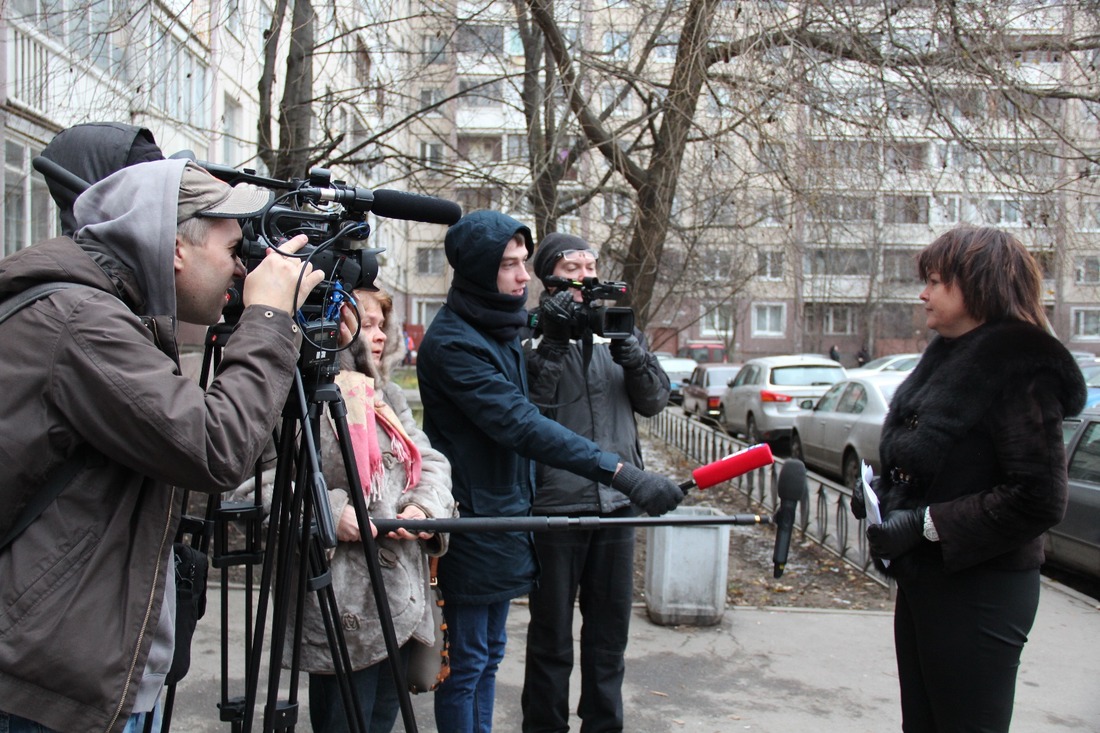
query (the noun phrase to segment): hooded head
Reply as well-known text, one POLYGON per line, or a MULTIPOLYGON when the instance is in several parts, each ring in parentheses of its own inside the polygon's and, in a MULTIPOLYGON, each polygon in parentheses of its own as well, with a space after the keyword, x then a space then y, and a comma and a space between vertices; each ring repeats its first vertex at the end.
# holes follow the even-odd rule
POLYGON ((177 245, 177 227, 196 217, 226 219, 246 218, 260 213, 271 200, 271 192, 245 184, 231 187, 189 161, 180 159, 149 162, 123 168, 92 186, 75 201, 73 212, 78 229, 73 238, 121 287, 127 289, 135 311, 143 315, 175 317, 177 309, 176 278, 174 261, 177 245))
POLYGON ((529 257, 532 249, 532 239, 530 229, 511 217, 494 211, 484 210, 466 215, 448 229, 445 239, 445 250, 448 261, 455 273, 448 296, 447 304, 468 321, 502 341, 513 339, 526 321, 526 293, 519 295, 500 292, 497 285, 503 256, 510 242, 517 236, 521 238, 529 257))
POLYGON ((521 235, 529 256, 533 248, 530 229, 511 217, 495 211, 483 210, 466 215, 448 229, 445 238, 445 251, 448 262, 455 272, 454 285, 460 289, 486 293, 497 293, 497 278, 499 266, 505 249, 514 236, 521 235))
MULTIPOLYGON (((99 122, 76 125, 59 132, 40 154, 89 184, 93 184, 122 168, 139 163, 160 160, 164 157, 149 129, 121 123, 99 122)), ((62 234, 72 237, 77 227, 72 209, 78 194, 47 175, 46 180, 52 197, 59 208, 62 234)))

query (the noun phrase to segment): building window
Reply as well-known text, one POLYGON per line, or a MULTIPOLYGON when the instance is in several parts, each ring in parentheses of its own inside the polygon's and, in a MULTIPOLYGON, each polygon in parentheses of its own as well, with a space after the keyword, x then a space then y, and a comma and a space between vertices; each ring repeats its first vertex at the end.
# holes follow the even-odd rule
POLYGON ((603 50, 613 61, 625 61, 629 59, 630 55, 630 38, 628 33, 619 31, 610 31, 603 34, 603 50))
POLYGON ((783 278, 784 274, 784 252, 780 250, 762 250, 757 253, 758 266, 757 271, 757 277, 762 279, 775 280, 779 280, 783 278))
POLYGON ((504 47, 504 30, 502 26, 497 25, 463 24, 456 30, 454 43, 456 52, 460 53, 484 55, 493 54, 502 54, 504 47))
POLYGON ((886 248, 883 252, 883 278, 889 282, 917 282, 916 250, 886 248))
POLYGON ((225 96, 222 125, 222 147, 223 161, 226 165, 235 166, 240 162, 240 137, 243 111, 241 105, 229 96, 225 96))
POLYGON ((30 162, 32 155, 30 147, 9 139, 5 143, 4 209, 4 230, 3 255, 9 255, 37 241, 53 236, 57 229, 56 209, 44 180, 39 173, 31 168, 30 162))
POLYGON ((502 141, 500 135, 493 135, 489 136, 459 135, 457 139, 457 150, 460 157, 464 160, 475 163, 482 163, 499 162, 502 157, 502 141))
POLYGON ((828 248, 812 250, 806 254, 804 262, 804 274, 813 275, 862 276, 871 274, 871 252, 865 249, 828 248))
POLYGON ((498 107, 501 103, 501 80, 486 80, 470 78, 459 79, 459 105, 466 108, 475 108, 498 107))
POLYGON ((1100 340, 1100 308, 1075 308, 1071 310, 1074 338, 1085 340, 1100 340))
POLYGON ((424 59, 426 64, 442 64, 447 63, 446 38, 441 35, 428 35, 423 38, 423 49, 424 59))
POLYGON ((664 62, 674 62, 677 54, 679 39, 678 35, 663 35, 658 35, 653 51, 653 57, 655 61, 664 62))
POLYGON ((1100 202, 1087 202, 1080 205, 1080 229, 1090 231, 1100 231, 1100 202))
POLYGON ((444 304, 443 300, 418 300, 416 303, 416 323, 425 327, 429 326, 444 304))
POLYGON ((431 174, 437 174, 443 171, 444 151, 443 143, 437 142, 420 141, 420 158, 422 166, 431 174))
POLYGON ((724 337, 733 333, 733 307, 728 304, 719 304, 707 308, 700 321, 700 335, 707 337, 724 337))
POLYGON ((420 93, 420 100, 422 109, 425 110, 425 114, 431 116, 442 116, 442 105, 445 94, 443 89, 439 88, 423 88, 420 93))
POLYGON ((786 202, 783 197, 774 195, 760 198, 756 202, 756 213, 757 223, 763 226, 778 226, 783 224, 786 218, 786 202))
POLYGON ((518 162, 526 162, 529 154, 527 134, 508 134, 506 137, 506 143, 507 157, 509 161, 518 162))
POLYGON ((604 204, 604 219, 609 223, 622 223, 631 221, 633 213, 633 199, 629 194, 615 192, 604 194, 603 198, 604 204))
POLYGON ((926 167, 927 143, 899 143, 886 148, 885 153, 885 162, 887 166, 901 173, 922 170, 926 167))
POLYGON ((885 195, 884 200, 884 223, 915 224, 927 224, 929 220, 929 200, 927 196, 907 195, 885 195))
POLYGON ((1075 258, 1074 262, 1075 280, 1075 284, 1084 284, 1091 285, 1100 284, 1100 256, 1085 256, 1075 258))
POLYGON ((426 276, 437 275, 442 275, 444 271, 445 259, 445 255, 444 250, 438 247, 419 247, 417 250, 417 274, 426 276))
POLYGON ((826 306, 824 310, 823 323, 823 332, 827 335, 846 335, 854 333, 854 309, 848 306, 826 306))
POLYGON ((484 187, 480 188, 465 188, 457 189, 455 193, 455 201, 459 203, 464 213, 485 209, 497 209, 499 205, 500 191, 495 188, 484 187))
POLYGON ((816 206, 811 207, 809 213, 811 218, 820 221, 837 221, 841 222, 862 221, 870 221, 874 219, 874 200, 870 197, 860 196, 824 195, 819 200, 816 206))
POLYGON ((753 305, 752 335, 760 337, 781 337, 785 336, 786 304, 761 303, 753 305))

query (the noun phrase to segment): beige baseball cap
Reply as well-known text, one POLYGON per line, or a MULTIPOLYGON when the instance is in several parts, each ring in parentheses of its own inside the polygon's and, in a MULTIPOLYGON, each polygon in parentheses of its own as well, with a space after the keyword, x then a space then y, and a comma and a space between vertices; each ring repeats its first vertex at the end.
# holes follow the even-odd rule
POLYGON ((263 212, 272 201, 273 192, 244 182, 233 186, 217 178, 195 163, 188 161, 181 177, 177 210, 177 224, 194 217, 231 218, 238 219, 249 218, 263 212))

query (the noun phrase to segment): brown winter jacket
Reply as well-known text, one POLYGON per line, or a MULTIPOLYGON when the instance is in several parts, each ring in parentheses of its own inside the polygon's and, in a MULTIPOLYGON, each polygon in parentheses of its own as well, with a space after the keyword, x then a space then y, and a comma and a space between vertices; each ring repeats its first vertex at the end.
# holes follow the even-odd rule
MULTIPOLYGON (((224 350, 219 374, 206 392, 181 374, 175 357, 174 291, 168 313, 147 308, 165 300, 146 296, 138 284, 157 281, 120 264, 102 248, 93 255, 69 239, 55 239, 0 260, 0 299, 43 281, 69 281, 91 286, 64 290, 23 309, 0 327, 0 502, 39 485, 79 446, 91 446, 95 455, 52 504, 0 556, 0 708, 62 731, 120 732, 132 710, 160 614, 173 539, 179 519, 179 487, 214 493, 237 485, 251 469, 273 427, 290 388, 300 337, 288 313, 261 307, 247 308, 224 350)), ((116 231, 122 247, 171 248, 178 174, 156 194, 152 205, 137 198, 139 231, 116 231)), ((164 182, 159 180, 140 184, 146 190, 164 182)), ((160 281, 173 278, 170 270, 159 273, 160 281)), ((150 261, 147 253, 129 261, 150 261)))

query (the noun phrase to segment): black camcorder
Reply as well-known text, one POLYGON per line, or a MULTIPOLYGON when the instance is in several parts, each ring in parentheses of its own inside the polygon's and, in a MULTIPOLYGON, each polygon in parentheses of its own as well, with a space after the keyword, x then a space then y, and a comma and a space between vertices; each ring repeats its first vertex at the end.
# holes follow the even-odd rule
MULTIPOLYGON (((604 300, 618 301, 627 294, 626 282, 610 281, 601 282, 596 277, 588 277, 578 280, 549 275, 541 280, 547 288, 556 288, 561 291, 571 288, 580 290, 583 302, 568 301, 571 319, 571 339, 581 339, 592 334, 611 339, 626 338, 633 334, 635 322, 633 310, 627 307, 593 305, 593 301, 604 300)), ((528 327, 539 330, 540 311, 536 309, 528 314, 528 327)))

